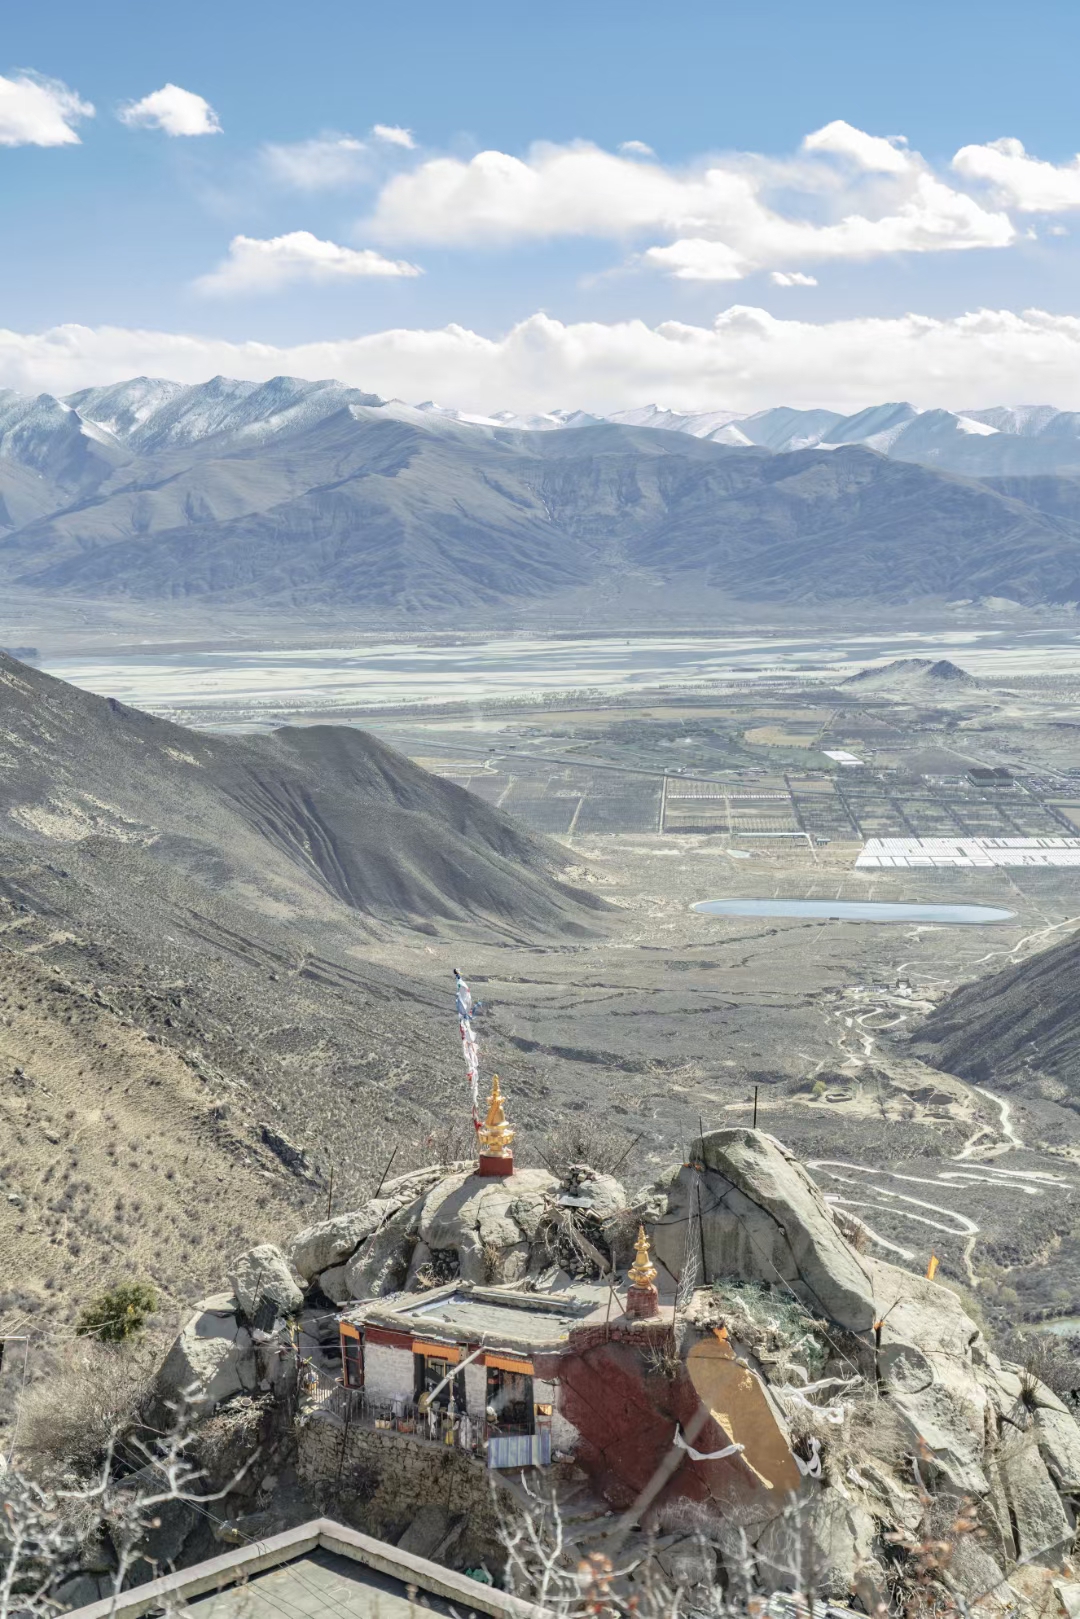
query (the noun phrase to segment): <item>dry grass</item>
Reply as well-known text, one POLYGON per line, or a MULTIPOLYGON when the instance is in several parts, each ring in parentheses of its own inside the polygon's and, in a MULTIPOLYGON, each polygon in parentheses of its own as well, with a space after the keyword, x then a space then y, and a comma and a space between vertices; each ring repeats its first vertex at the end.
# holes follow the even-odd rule
POLYGON ((1075 1351, 1077 1342, 1054 1334, 1030 1331, 1012 1333, 996 1346, 1003 1357, 1021 1367, 1021 1396, 1025 1404, 1033 1406, 1039 1402, 1038 1385, 1043 1384, 1073 1409, 1080 1408, 1080 1368, 1075 1351))
POLYGON ((0 1288, 0 1333, 71 1324, 90 1299, 115 1283, 137 1277, 152 1283, 174 1320, 191 1299, 219 1287, 230 1258, 254 1241, 275 1239, 304 1224, 303 1212, 291 1206, 294 1183, 283 1173, 266 1175, 233 1125, 214 1117, 209 1087, 178 1056, 121 1017, 88 987, 67 982, 38 957, 4 955, 0 980, 0 1242, 7 1278, 21 1280, 18 1295, 0 1288))
POLYGON ((116 1346, 84 1341, 66 1345, 51 1376, 27 1388, 19 1400, 17 1441, 20 1464, 33 1470, 72 1469, 80 1475, 89 1472, 104 1454, 109 1438, 129 1425, 149 1396, 165 1347, 162 1336, 150 1333, 139 1342, 116 1346))

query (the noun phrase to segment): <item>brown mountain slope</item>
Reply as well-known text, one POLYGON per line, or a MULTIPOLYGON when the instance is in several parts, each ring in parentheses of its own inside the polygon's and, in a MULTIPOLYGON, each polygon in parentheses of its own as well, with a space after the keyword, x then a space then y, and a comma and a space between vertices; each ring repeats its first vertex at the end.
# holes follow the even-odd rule
POLYGON ((323 919, 338 905, 371 919, 429 927, 435 922, 477 922, 486 926, 552 929, 580 928, 596 902, 558 883, 567 858, 555 845, 533 835, 462 789, 432 776, 362 731, 328 726, 231 739, 197 733, 78 690, 0 653, 0 825, 9 836, 78 851, 102 836, 208 888, 240 895, 267 910, 323 919))
POLYGON ((87 1299, 114 1281, 135 1277, 154 1283, 168 1315, 218 1279, 221 1251, 239 1250, 266 1229, 286 1229, 312 1195, 263 1145, 227 1120, 228 1111, 190 1065, 125 1016, 98 990, 76 982, 39 954, 14 955, 9 949, 0 960, 0 1251, 0 1330, 54 1331, 69 1324, 87 1299))
POLYGON ((229 1251, 323 1206, 332 1169, 337 1203, 369 1192, 395 1147, 403 1169, 435 1129, 466 1115, 449 963, 470 938, 589 938, 598 906, 562 883, 563 852, 357 731, 325 727, 231 740, 195 733, 92 696, 0 656, 0 1333, 27 1317, 37 1332, 58 1330, 105 1281, 141 1275, 175 1298, 203 1287, 202 1244, 229 1251), (372 960, 373 941, 397 940, 445 959, 445 994, 372 960))
POLYGON ((1053 1098, 1080 1108, 1080 999, 1075 992, 1080 965, 1080 935, 1073 934, 1060 943, 1025 960, 958 989, 937 1007, 915 1035, 914 1042, 925 1060, 965 1077, 1004 1087, 1042 1075, 1055 1082, 1053 1098))

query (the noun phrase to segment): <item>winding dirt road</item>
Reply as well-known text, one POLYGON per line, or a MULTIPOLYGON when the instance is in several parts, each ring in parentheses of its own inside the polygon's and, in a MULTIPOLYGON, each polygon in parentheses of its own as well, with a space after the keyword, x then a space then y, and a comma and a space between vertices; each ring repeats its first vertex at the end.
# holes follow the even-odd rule
MULTIPOLYGON (((828 1203, 853 1212, 869 1238, 878 1246, 911 1261, 917 1253, 879 1235, 864 1218, 862 1210, 888 1212, 893 1218, 938 1231, 942 1235, 964 1238, 963 1263, 972 1287, 980 1285, 972 1263, 980 1226, 969 1214, 894 1189, 888 1181, 961 1191, 965 1185, 988 1185, 1034 1198, 1076 1184, 1073 1178, 1044 1169, 1007 1169, 990 1162, 1026 1147, 1014 1124, 1011 1102, 991 1091, 953 1076, 970 1093, 989 1100, 999 1112, 998 1131, 986 1123, 978 1124, 965 1146, 948 1163, 958 1167, 923 1176, 831 1159, 808 1160, 808 1166, 833 1183, 838 1190, 824 1192, 828 1203), (849 1188, 858 1190, 859 1196, 850 1196, 849 1188)), ((878 991, 872 1004, 857 1013, 840 1008, 835 1014, 843 1026, 836 1043, 843 1056, 842 1069, 856 1072, 872 1061, 879 1034, 901 1026, 917 1013, 930 1010, 933 1003, 914 996, 878 991)), ((1029 937, 1042 938, 1051 928, 1029 937)))

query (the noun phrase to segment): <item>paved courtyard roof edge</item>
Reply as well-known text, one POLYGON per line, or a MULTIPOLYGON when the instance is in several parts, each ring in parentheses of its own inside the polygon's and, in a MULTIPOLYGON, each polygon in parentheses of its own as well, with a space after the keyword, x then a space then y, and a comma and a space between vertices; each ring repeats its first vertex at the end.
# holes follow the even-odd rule
POLYGON ((190 1600, 233 1585, 318 1549, 341 1555, 385 1575, 497 1619, 552 1619, 549 1611, 329 1519, 319 1518, 126 1591, 70 1611, 64 1619, 107 1619, 113 1615, 131 1619, 168 1607, 171 1599, 190 1600))

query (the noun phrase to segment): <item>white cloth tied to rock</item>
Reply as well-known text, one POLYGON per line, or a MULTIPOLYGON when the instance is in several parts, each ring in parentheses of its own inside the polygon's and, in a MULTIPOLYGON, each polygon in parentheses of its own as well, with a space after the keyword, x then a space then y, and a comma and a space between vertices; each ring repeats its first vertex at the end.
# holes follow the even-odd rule
POLYGON ((708 1461, 724 1459, 743 1451, 745 1447, 741 1444, 735 1443, 716 1451, 709 1453, 700 1452, 691 1446, 682 1434, 680 1427, 677 1424, 673 1442, 676 1446, 686 1452, 690 1459, 697 1461, 708 1461))

